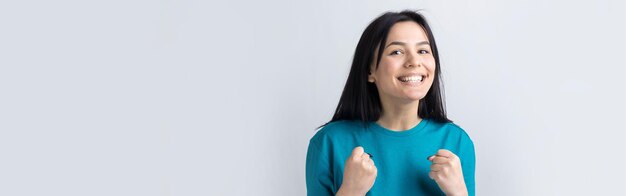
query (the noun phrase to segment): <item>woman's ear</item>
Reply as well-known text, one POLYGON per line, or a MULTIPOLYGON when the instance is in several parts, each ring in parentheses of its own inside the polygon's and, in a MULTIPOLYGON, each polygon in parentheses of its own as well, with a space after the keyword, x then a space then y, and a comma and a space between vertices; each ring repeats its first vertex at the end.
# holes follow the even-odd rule
MULTIPOLYGON (((376 55, 375 55, 374 55, 374 59, 373 60, 370 65, 369 68, 370 69, 368 73, 368 82, 373 83, 374 83, 376 79, 375 78, 373 74, 372 73, 376 71, 376 64, 375 66, 374 62, 377 62, 377 58, 376 55)), ((377 49, 376 49, 374 54, 379 50, 377 49)))

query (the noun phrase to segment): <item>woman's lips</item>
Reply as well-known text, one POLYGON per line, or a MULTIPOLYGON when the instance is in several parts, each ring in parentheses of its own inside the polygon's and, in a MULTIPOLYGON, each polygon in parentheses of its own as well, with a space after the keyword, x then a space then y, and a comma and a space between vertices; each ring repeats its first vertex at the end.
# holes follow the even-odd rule
POLYGON ((401 84, 409 86, 418 86, 422 84, 426 77, 425 75, 409 75, 405 76, 401 76, 397 78, 400 82, 401 84))
POLYGON ((404 76, 398 77, 398 81, 399 80, 403 82, 419 82, 423 81, 424 77, 425 76, 419 75, 413 75, 411 76, 404 76))

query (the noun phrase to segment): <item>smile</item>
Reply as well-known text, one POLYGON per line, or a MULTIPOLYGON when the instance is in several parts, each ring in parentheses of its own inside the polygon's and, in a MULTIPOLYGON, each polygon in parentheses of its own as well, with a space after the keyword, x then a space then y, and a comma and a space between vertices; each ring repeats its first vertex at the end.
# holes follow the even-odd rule
POLYGON ((427 75, 419 73, 411 73, 411 74, 399 76, 399 77, 396 78, 400 81, 400 84, 408 86, 413 86, 413 87, 422 85, 427 76, 427 75))
POLYGON ((398 81, 399 80, 402 82, 422 82, 424 78, 425 77, 421 75, 418 75, 414 76, 408 76, 398 77, 398 81))

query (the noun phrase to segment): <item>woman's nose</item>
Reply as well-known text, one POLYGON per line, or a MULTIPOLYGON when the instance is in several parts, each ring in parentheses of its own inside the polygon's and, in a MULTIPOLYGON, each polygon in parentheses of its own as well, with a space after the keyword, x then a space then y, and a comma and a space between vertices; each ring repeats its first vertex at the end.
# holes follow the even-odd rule
POLYGON ((408 58, 406 63, 405 64, 406 67, 413 67, 411 66, 420 67, 422 62, 421 56, 420 58, 418 54, 410 54, 408 58))

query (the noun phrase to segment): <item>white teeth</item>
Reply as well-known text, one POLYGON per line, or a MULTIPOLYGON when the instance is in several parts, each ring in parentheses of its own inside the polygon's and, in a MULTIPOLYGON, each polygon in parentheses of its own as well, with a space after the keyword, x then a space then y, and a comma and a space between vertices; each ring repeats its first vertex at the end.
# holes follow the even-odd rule
POLYGON ((399 80, 401 80, 403 82, 421 82, 423 80, 423 76, 411 76, 407 77, 400 77, 399 80))

